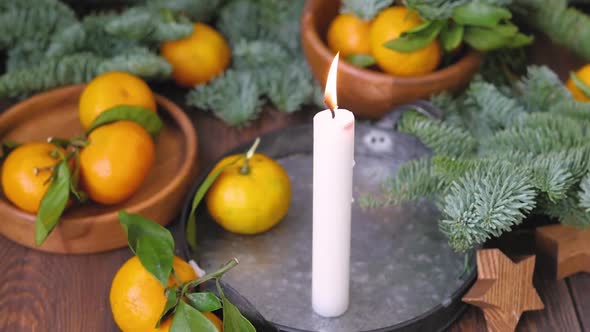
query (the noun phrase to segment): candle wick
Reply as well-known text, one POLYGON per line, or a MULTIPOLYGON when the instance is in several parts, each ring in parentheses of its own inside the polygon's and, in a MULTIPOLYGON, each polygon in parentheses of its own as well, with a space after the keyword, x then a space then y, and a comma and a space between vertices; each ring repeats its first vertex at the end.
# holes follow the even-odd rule
POLYGON ((335 117, 335 110, 330 108, 331 113, 332 117, 333 120, 335 117))

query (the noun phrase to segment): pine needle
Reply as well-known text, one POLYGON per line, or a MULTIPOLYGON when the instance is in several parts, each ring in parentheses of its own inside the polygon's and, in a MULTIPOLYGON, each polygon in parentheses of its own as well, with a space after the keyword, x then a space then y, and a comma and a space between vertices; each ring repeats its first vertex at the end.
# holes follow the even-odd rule
POLYGON ((393 4, 394 0, 342 0, 341 13, 354 13, 358 17, 364 20, 370 20, 374 18, 379 12, 393 4))

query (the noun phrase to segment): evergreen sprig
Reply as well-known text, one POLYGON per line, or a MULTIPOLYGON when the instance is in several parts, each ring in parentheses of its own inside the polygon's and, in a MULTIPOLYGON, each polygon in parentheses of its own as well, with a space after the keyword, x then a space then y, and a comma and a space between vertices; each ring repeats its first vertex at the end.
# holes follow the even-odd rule
POLYGON ((204 110, 211 110, 215 115, 226 123, 233 126, 242 126, 255 119, 262 109, 263 101, 260 97, 261 93, 255 77, 254 73, 250 71, 239 71, 230 69, 209 84, 199 86, 190 91, 186 98, 188 104, 204 110))
POLYGON ((445 196, 442 203, 444 216, 440 223, 440 230, 448 236, 451 246, 459 250, 466 250, 484 242, 490 238, 500 236, 503 232, 508 231, 515 225, 521 223, 527 213, 535 207, 535 199, 536 193, 531 183, 531 177, 525 170, 503 162, 499 161, 494 164, 489 164, 468 173, 450 185, 449 193, 445 196))
POLYGON ((428 118, 422 115, 415 113, 409 113, 402 118, 398 126, 399 131, 419 137, 425 145, 431 149, 437 154, 455 157, 471 155, 475 150, 477 143, 475 139, 470 133, 463 129, 434 119, 428 118))
POLYGON ((264 101, 270 101, 279 111, 292 112, 299 110, 303 105, 315 103, 318 87, 314 82, 310 71, 303 57, 299 43, 299 18, 305 1, 299 0, 290 1, 274 0, 235 0, 227 2, 220 10, 217 25, 232 46, 233 52, 232 67, 233 73, 215 78, 205 86, 195 87, 187 98, 187 104, 203 109, 211 110, 215 115, 234 126, 241 126, 256 118, 262 107, 264 101), (220 98, 219 95, 233 96, 237 84, 230 79, 237 76, 242 80, 239 85, 249 85, 243 93, 244 100, 235 102, 228 100, 236 98, 220 98), (250 22, 245 26, 243 22, 250 22))
POLYGON ((358 17, 364 20, 370 20, 374 18, 379 12, 393 4, 394 0, 342 0, 341 13, 353 13, 358 17))
POLYGON ((385 197, 396 197, 390 201, 397 203, 422 197, 433 198, 443 213, 440 223, 441 230, 448 236, 451 246, 458 250, 467 250, 480 245, 487 240, 509 230, 533 212, 545 214, 565 224, 590 226, 590 106, 575 102, 554 73, 544 67, 530 66, 526 77, 510 86, 499 87, 476 78, 465 93, 455 98, 447 94, 433 98, 434 103, 444 108, 444 121, 429 119, 420 114, 408 112, 402 116, 399 128, 418 137, 435 155, 431 158, 411 162, 401 167, 396 177, 386 183, 385 197), (467 148, 460 136, 474 133, 467 148))

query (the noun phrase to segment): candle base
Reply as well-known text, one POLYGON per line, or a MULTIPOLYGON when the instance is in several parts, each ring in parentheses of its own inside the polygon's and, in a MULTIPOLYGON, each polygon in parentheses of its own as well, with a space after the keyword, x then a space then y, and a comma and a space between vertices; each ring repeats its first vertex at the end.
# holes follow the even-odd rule
POLYGON ((343 305, 339 304, 339 305, 312 304, 313 309, 315 313, 323 317, 330 318, 335 318, 343 315, 348 309, 348 303, 347 303, 343 305))

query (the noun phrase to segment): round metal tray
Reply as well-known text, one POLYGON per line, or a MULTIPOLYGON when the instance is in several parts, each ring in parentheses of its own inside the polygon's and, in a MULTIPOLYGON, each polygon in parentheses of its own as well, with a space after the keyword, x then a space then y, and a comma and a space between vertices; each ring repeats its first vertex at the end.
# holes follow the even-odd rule
MULTIPOLYGON (((212 271, 232 257, 238 257, 240 265, 223 277, 227 287, 231 285, 231 293, 238 305, 255 324, 259 330, 308 331, 342 332, 361 331, 442 331, 462 313, 466 306, 459 300, 475 279, 475 271, 462 278, 465 255, 454 253, 438 229, 437 220, 439 215, 437 209, 428 201, 383 208, 366 208, 366 195, 381 195, 384 181, 395 174, 401 164, 428 154, 428 150, 413 137, 373 125, 357 123, 355 141, 354 201, 352 211, 351 285, 350 307, 344 315, 336 318, 323 318, 314 313, 311 307, 312 169, 312 126, 308 125, 284 129, 264 136, 258 151, 272 157, 284 166, 291 178, 293 195, 288 215, 276 226, 266 233, 254 236, 243 236, 226 232, 209 217, 203 203, 197 210, 197 251, 193 254, 185 243, 183 250, 186 258, 194 258, 205 271, 212 271)), ((182 215, 183 229, 186 223, 190 206, 189 198, 182 215)), ((249 145, 245 145, 229 153, 244 152, 249 145)), ((194 186, 190 198, 196 191, 202 180, 194 186)))

